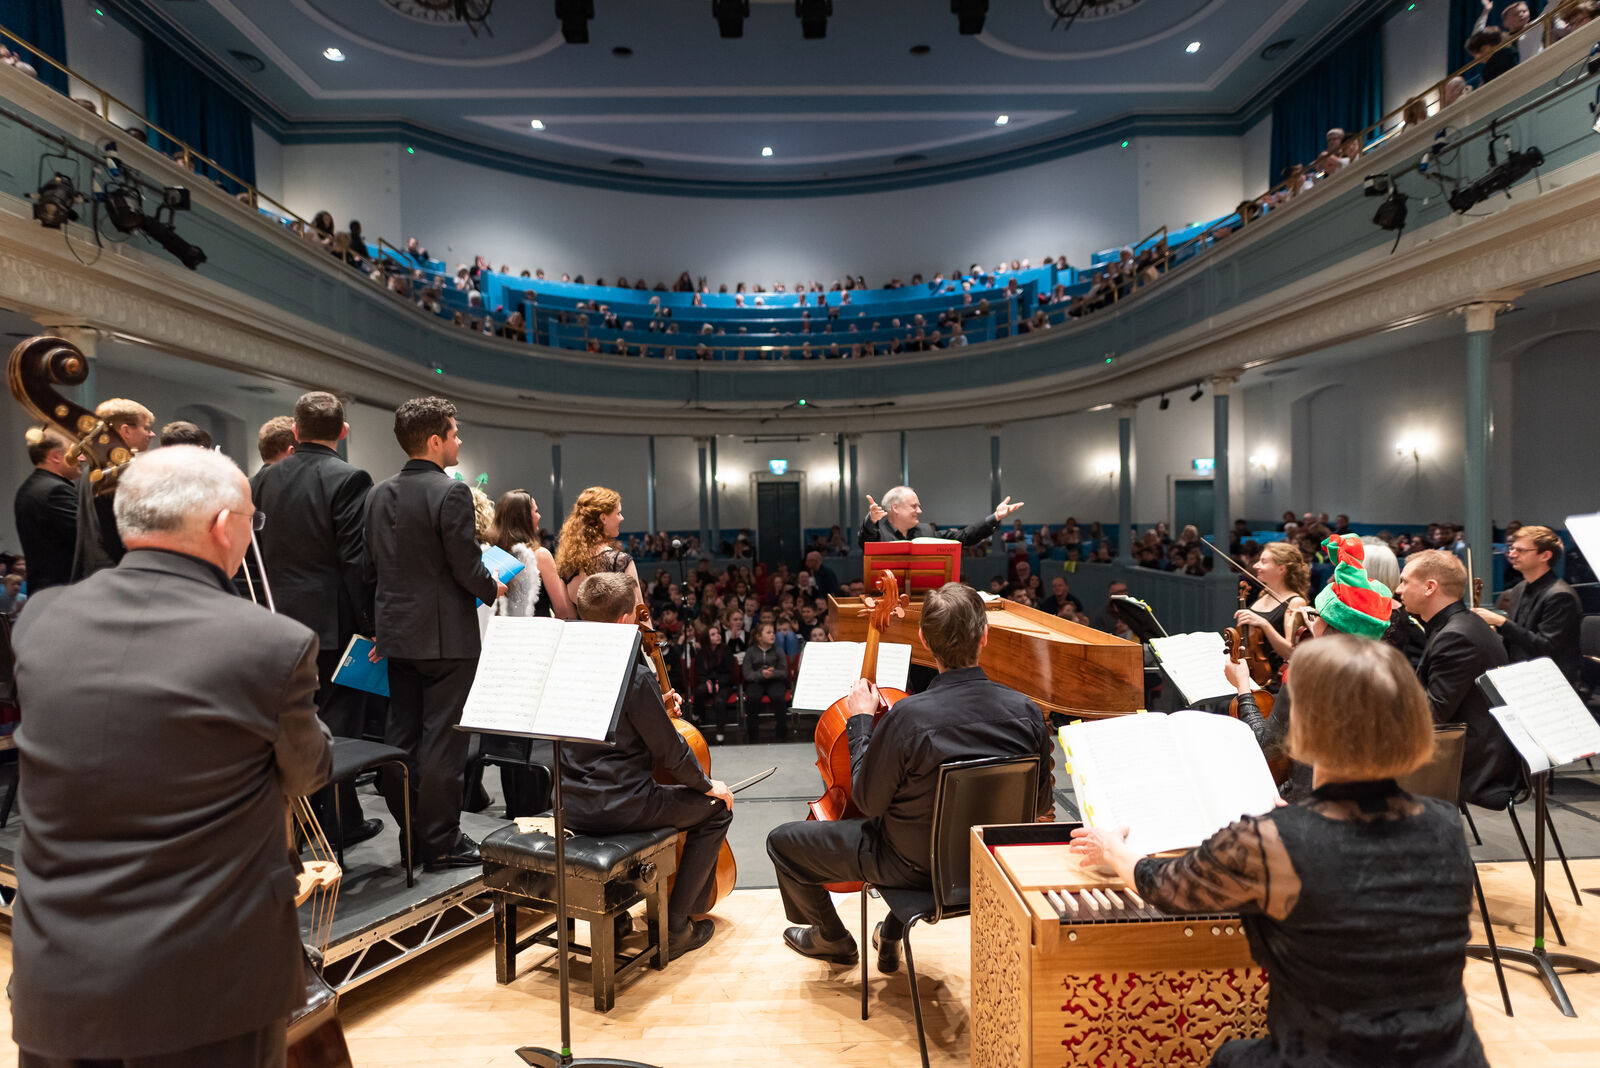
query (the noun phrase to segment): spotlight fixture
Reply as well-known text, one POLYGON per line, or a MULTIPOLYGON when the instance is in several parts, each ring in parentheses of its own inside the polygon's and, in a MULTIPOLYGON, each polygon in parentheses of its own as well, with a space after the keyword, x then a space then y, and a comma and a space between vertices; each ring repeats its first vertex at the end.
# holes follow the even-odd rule
POLYGON ((712 14, 718 25, 720 37, 727 39, 742 38, 745 20, 749 17, 750 9, 749 0, 712 0, 712 14))
POLYGON ((821 39, 826 37, 827 21, 833 11, 833 0, 795 0, 796 17, 801 21, 803 39, 821 39))
POLYGON ((568 44, 589 44, 589 30, 588 23, 594 16, 595 10, 593 0, 555 0, 554 7, 556 17, 561 24, 561 31, 564 41, 568 44))
POLYGON ((1160 395, 1159 405, 1159 409, 1164 411, 1169 409, 1170 405, 1170 400, 1164 393, 1160 395))
POLYGON ((83 198, 76 191, 71 178, 57 171, 50 179, 40 184, 34 198, 35 202, 32 209, 33 218, 46 228, 59 229, 63 223, 77 220, 78 216, 72 205, 83 198))
POLYGON ((1197 402, 1203 397, 1203 388, 1201 383, 1197 382, 1195 385, 1194 391, 1189 398, 1191 402, 1197 402))
POLYGON ((1185 51, 1188 54, 1197 54, 1201 49, 1201 42, 1197 41, 1192 41, 1186 46, 1185 51))
POLYGON ((1403 231, 1407 220, 1407 197, 1396 188, 1392 188, 1388 196, 1378 208, 1373 218, 1373 222, 1384 230, 1403 231))
POLYGON ((129 182, 123 181, 109 186, 104 190, 103 199, 108 216, 116 230, 122 233, 132 233, 138 230, 144 218, 141 194, 136 186, 129 182))
POLYGON ((1509 198, 1509 188, 1545 162, 1542 153, 1537 147, 1511 152, 1503 163, 1497 161, 1494 146, 1496 135, 1491 131, 1489 154, 1490 170, 1474 182, 1451 192, 1447 200, 1454 211, 1464 214, 1496 193, 1506 192, 1509 198))
POLYGON ((977 35, 983 32, 987 11, 989 7, 989 0, 951 0, 950 11, 958 17, 958 32, 962 35, 977 35))
POLYGON ((207 261, 203 250, 180 237, 172 225, 173 209, 164 205, 155 218, 146 216, 141 219, 139 229, 180 261, 187 269, 194 270, 202 263, 207 261), (160 217, 164 211, 165 218, 160 217))

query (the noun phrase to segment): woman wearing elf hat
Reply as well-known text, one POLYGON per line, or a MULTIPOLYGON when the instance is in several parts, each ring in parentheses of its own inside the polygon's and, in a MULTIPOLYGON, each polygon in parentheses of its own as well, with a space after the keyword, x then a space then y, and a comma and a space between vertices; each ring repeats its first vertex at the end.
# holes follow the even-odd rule
MULTIPOLYGON (((1393 607, 1391 591, 1383 584, 1369 578, 1365 569, 1365 546, 1355 535, 1331 535, 1323 544, 1336 562, 1333 578, 1317 595, 1314 608, 1303 606, 1290 610, 1286 631, 1304 641, 1331 632, 1376 640, 1382 638, 1391 625, 1393 607)), ((1261 716, 1256 706, 1248 664, 1229 662, 1224 670, 1238 690, 1238 718, 1250 725, 1269 760, 1282 756, 1289 729, 1291 688, 1287 685, 1276 697, 1270 718, 1261 716)), ((1297 761, 1282 791, 1290 801, 1308 795, 1311 789, 1310 768, 1297 761)))

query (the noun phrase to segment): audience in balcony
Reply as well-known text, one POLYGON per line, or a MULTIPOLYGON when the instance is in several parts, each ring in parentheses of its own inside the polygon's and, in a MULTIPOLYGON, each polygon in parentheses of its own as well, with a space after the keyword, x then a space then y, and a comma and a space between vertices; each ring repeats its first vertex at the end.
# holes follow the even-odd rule
POLYGON ((1516 49, 1500 47, 1506 38, 1500 29, 1492 27, 1474 32, 1465 45, 1467 50, 1482 67, 1481 82, 1487 84, 1519 63, 1520 57, 1516 49))

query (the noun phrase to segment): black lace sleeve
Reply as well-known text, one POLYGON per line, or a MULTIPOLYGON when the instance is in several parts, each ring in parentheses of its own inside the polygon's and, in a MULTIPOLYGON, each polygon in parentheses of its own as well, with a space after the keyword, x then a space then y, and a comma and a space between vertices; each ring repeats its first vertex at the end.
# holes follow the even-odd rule
POLYGON ((603 572, 612 572, 617 573, 624 572, 633 562, 631 555, 625 551, 617 548, 604 548, 597 555, 597 564, 596 573, 603 572))
POLYGON ((1142 858, 1135 867, 1136 891, 1154 906, 1173 913, 1237 912, 1266 914, 1281 920, 1291 912, 1299 895, 1300 881, 1271 817, 1246 817, 1217 832, 1198 848, 1173 858, 1142 858))

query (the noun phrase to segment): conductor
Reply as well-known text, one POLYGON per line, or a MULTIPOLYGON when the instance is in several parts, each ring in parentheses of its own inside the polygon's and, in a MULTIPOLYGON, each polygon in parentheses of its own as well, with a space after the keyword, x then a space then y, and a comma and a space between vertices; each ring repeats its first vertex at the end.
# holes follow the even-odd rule
POLYGON ((965 545, 977 545, 990 538, 1004 518, 1023 507, 1024 502, 1012 503, 1008 495, 989 516, 964 528, 951 528, 943 531, 930 527, 925 529, 920 523, 922 508, 916 493, 910 486, 894 486, 884 494, 881 504, 867 495, 868 513, 862 524, 859 537, 861 543, 884 541, 909 540, 921 537, 940 537, 959 541, 965 545))

